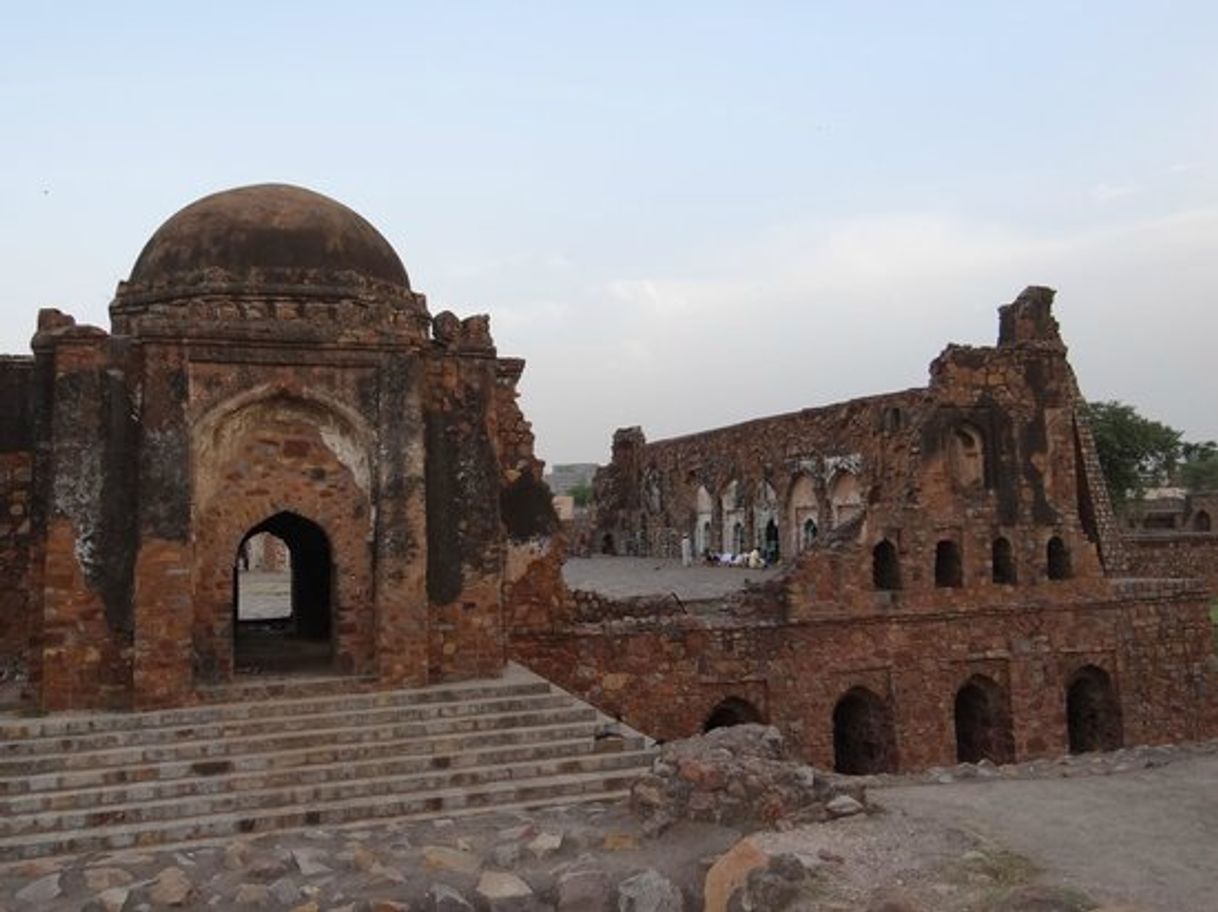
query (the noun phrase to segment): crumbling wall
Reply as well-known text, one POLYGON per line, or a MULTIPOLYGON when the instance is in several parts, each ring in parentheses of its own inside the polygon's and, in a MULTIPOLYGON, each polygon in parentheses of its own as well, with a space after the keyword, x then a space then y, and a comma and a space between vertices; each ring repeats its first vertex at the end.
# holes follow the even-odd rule
POLYGON ((1131 575, 1155 579, 1186 578, 1204 581, 1214 598, 1218 601, 1218 532, 1182 532, 1172 534, 1158 533, 1128 534, 1125 541, 1130 563, 1131 575))
POLYGON ((23 677, 29 672, 29 654, 34 604, 30 597, 31 588, 33 479, 34 417, 32 409, 34 372, 32 358, 0 358, 0 681, 23 677))
POLYGON ((1120 702, 1125 743, 1150 743, 1202 738, 1218 734, 1206 598, 1195 586, 1142 584, 1104 600, 1032 591, 1017 601, 987 609, 958 608, 929 614, 906 610, 788 622, 751 619, 708 623, 697 617, 674 615, 571 625, 564 629, 513 634, 514 658, 640 730, 663 740, 685 737, 702 730, 715 708, 728 698, 744 701, 783 732, 806 761, 830 769, 834 764, 834 707, 853 688, 864 687, 891 707, 900 768, 913 769, 957 762, 953 714, 956 693, 976 674, 992 680, 1009 698, 1016 758, 1022 759, 1066 752, 1067 745, 1066 688, 1073 674, 1089 664, 1104 669, 1114 680, 1120 702))

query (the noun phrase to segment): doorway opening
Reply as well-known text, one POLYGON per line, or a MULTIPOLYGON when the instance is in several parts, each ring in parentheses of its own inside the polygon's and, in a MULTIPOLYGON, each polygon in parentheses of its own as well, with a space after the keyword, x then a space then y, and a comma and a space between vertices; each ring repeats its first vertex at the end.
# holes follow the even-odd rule
POLYGON ((333 660, 332 623, 332 553, 328 538, 320 526, 295 513, 283 511, 263 521, 246 533, 236 551, 233 573, 233 631, 234 669, 240 673, 311 671, 330 669, 333 660))

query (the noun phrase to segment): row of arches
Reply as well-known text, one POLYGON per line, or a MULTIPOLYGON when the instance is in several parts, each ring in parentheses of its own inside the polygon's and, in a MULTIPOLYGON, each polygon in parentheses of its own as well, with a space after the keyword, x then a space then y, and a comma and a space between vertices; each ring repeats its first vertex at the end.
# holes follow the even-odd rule
MULTIPOLYGON (((902 589, 901 561, 895 544, 885 537, 872 548, 872 573, 873 587, 878 590, 892 591, 902 589)), ((964 586, 963 557, 960 544, 955 539, 943 539, 936 543, 934 569, 934 585, 939 588, 957 588, 964 586)), ((1014 585, 1019 581, 1011 541, 1004 536, 998 536, 991 543, 991 582, 1001 585, 1014 585)), ((1069 549, 1060 536, 1052 536, 1045 545, 1045 577, 1052 582, 1072 578, 1073 570, 1069 549)))
MULTIPOLYGON (((834 771, 852 776, 899 771, 899 759, 892 704, 865 686, 855 686, 846 691, 835 704, 832 715, 834 771)), ((1016 760, 1015 742, 1009 696, 1003 687, 986 675, 974 674, 963 683, 953 698, 953 722, 957 762, 1006 764, 1016 760)), ((1071 753, 1113 750, 1122 745, 1123 737, 1120 707, 1109 674, 1098 666, 1088 665, 1077 670, 1067 682, 1065 693, 1068 745, 1071 753)), ((748 701, 731 696, 715 706, 704 722, 704 731, 730 725, 765 721, 762 713, 748 701)))
MULTIPOLYGON (((763 479, 758 483, 755 496, 751 499, 744 497, 744 486, 737 480, 728 481, 716 499, 705 485, 698 485, 694 492, 694 526, 691 538, 696 553, 715 550, 737 553, 757 547, 773 562, 786 553, 797 553, 809 548, 818 536, 822 520, 832 528, 850 520, 861 512, 863 505, 859 479, 854 473, 844 469, 836 472, 826 487, 823 502, 813 477, 806 473, 796 474, 783 501, 771 483, 763 479)), ((647 505, 656 513, 660 507, 657 486, 648 485, 647 505)))

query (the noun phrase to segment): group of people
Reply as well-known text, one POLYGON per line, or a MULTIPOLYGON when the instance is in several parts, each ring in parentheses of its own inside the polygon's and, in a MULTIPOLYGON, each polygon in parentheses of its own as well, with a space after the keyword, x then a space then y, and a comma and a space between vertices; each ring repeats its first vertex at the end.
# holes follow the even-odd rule
POLYGON ((767 561, 759 549, 755 548, 749 552, 734 554, 729 552, 717 553, 708 548, 703 552, 703 562, 709 566, 719 566, 746 567, 750 569, 764 569, 767 565, 767 561))

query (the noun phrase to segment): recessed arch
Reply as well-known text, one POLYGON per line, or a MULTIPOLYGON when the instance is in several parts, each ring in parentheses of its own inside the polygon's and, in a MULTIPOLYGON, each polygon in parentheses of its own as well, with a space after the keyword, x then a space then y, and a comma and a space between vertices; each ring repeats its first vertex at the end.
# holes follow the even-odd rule
POLYGON ((995 584, 1006 585, 1014 585, 1017 581, 1017 573, 1011 543, 1005 536, 999 536, 992 541, 992 580, 995 584))
POLYGON ((1086 665, 1076 671, 1069 680, 1066 694, 1068 739, 1070 753, 1116 750, 1123 744, 1123 729, 1120 705, 1110 676, 1105 670, 1095 665, 1086 665))
POLYGON ((280 511, 248 529, 234 552, 233 597, 233 666, 238 671, 296 670, 305 667, 329 667, 333 656, 333 556, 329 537, 318 523, 292 511, 280 511), (242 553, 248 554, 250 539, 268 535, 283 543, 290 555, 286 571, 263 571, 261 592, 248 576, 255 571, 242 569, 242 553))
POLYGON ((1071 558, 1069 550, 1062 538, 1055 535, 1048 540, 1046 547, 1046 572, 1048 580, 1057 581, 1070 579, 1073 575, 1071 558))
POLYGON ((934 577, 936 587, 945 588, 960 588, 963 584, 963 571, 962 558, 959 545, 956 541, 949 539, 937 541, 935 557, 934 577))
POLYGON ((829 489, 830 520, 833 527, 837 527, 859 515, 863 508, 861 490, 858 477, 852 472, 842 469, 835 475, 829 489))
POLYGON ((711 537, 714 507, 714 501, 708 489, 703 485, 698 485, 695 494, 695 509, 694 546, 698 555, 704 555, 711 547, 711 537))
POLYGON ((833 713, 834 768, 836 772, 853 775, 862 775, 896 771, 898 764, 892 711, 888 703, 866 687, 856 686, 847 691, 836 704, 833 713))
POLYGON ((789 540, 791 553, 801 552, 809 548, 816 536, 820 519, 819 503, 814 479, 806 473, 801 472, 794 477, 787 496, 787 513, 790 523, 789 540))
POLYGON ((957 691, 954 703, 954 721, 958 762, 975 763, 985 760, 998 764, 1011 763, 1014 758, 1014 741, 1008 695, 1004 689, 989 677, 978 674, 970 677, 957 691))
POLYGON ((885 538, 875 545, 872 552, 872 573, 873 585, 875 589, 885 591, 899 590, 901 586, 901 578, 899 560, 896 547, 890 539, 885 538))
POLYGON ((1212 531, 1212 523, 1210 515, 1206 510, 1202 509, 1197 511, 1194 515, 1193 520, 1193 530, 1197 532, 1208 532, 1212 531))
POLYGON ((952 429, 950 443, 950 460, 953 474, 958 484, 965 489, 974 489, 983 487, 985 483, 985 456, 984 437, 978 427, 963 421, 952 429))
POLYGON ((732 696, 726 698, 718 703, 707 716, 703 724, 703 732, 708 732, 716 728, 727 727, 741 724, 764 723, 764 716, 757 707, 748 701, 741 698, 732 696))

